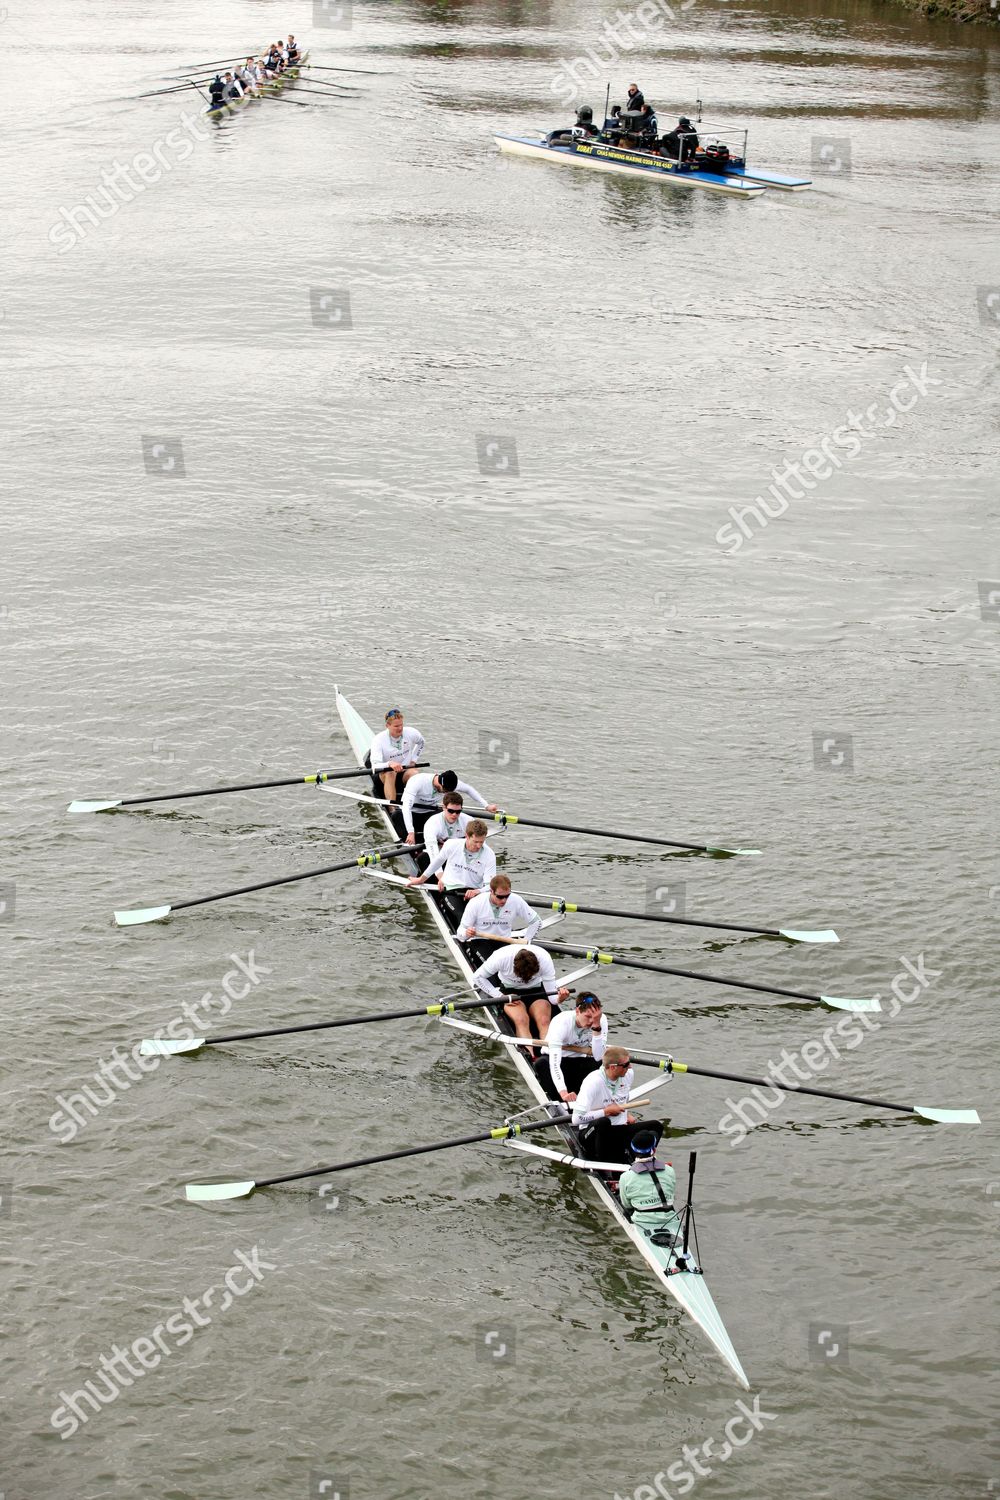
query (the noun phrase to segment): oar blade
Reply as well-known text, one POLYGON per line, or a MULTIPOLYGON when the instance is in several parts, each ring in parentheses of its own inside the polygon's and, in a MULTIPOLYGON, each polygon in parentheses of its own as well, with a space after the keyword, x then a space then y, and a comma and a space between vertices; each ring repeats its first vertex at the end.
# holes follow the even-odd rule
POLYGON ((706 846, 706 852, 713 855, 732 856, 759 856, 762 852, 758 849, 740 848, 734 848, 726 846, 706 846))
POLYGON ((172 910, 170 904, 156 907, 141 909, 115 911, 114 920, 118 926, 138 925, 163 920, 172 910))
POLYGON ((204 1038, 194 1038, 181 1040, 161 1039, 156 1038, 142 1040, 139 1049, 140 1055, 147 1056, 169 1056, 196 1052, 202 1049, 206 1044, 204 1038))
POLYGON ((979 1113, 974 1109, 945 1109, 929 1107, 913 1106, 913 1112, 920 1117, 934 1123, 971 1124, 977 1125, 981 1123, 979 1113))
POLYGON ((854 999, 821 995, 820 998, 823 1003, 833 1008, 855 1012, 877 1012, 881 1010, 881 1004, 877 997, 869 999, 854 999))
POLYGON ((794 942, 819 944, 828 943, 839 943, 839 937, 833 929, 811 931, 807 930, 779 929, 780 936, 794 942))
POLYGON ((232 1182, 210 1184, 190 1183, 185 1186, 185 1197, 188 1202, 203 1202, 224 1201, 249 1196, 256 1187, 256 1181, 232 1182))
POLYGON ((68 805, 67 812, 71 814, 86 814, 115 809, 122 805, 121 799, 100 801, 86 800, 75 800, 68 805))

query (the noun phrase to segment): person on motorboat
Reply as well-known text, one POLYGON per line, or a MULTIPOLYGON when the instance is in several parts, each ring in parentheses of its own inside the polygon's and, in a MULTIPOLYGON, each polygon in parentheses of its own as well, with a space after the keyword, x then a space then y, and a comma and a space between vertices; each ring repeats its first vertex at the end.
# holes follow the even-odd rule
POLYGON ((683 163, 689 162, 693 159, 699 143, 699 137, 690 119, 682 116, 674 129, 663 136, 659 144, 660 154, 683 163))
POLYGON ((590 139, 599 137, 602 132, 593 124, 593 111, 591 107, 586 105, 579 108, 573 127, 561 127, 548 133, 545 139, 546 144, 569 144, 576 140, 585 138, 590 139))

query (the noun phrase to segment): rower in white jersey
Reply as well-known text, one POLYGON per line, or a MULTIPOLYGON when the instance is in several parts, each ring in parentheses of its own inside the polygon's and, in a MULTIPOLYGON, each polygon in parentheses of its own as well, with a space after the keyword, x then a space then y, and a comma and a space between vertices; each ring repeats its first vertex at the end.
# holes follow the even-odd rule
POLYGON ((606 1048, 601 1067, 587 1075, 581 1084, 573 1105, 572 1123, 583 1131, 582 1142, 585 1154, 597 1160, 627 1162, 631 1131, 626 1127, 638 1124, 638 1118, 628 1112, 628 1098, 634 1084, 634 1075, 628 1049, 616 1046, 606 1048))
POLYGON ((392 802, 397 801, 405 783, 418 774, 416 763, 420 761, 425 748, 425 738, 418 729, 405 725, 402 710, 395 706, 385 713, 385 730, 375 736, 370 749, 370 764, 372 772, 380 778, 383 797, 392 802))
POLYGON ((508 944, 531 943, 541 924, 541 919, 522 897, 513 893, 509 877, 501 873, 493 876, 487 889, 481 890, 466 906, 462 923, 456 935, 461 943, 478 938, 508 944))
POLYGON ((496 859, 494 853, 486 844, 487 832, 486 825, 478 819, 471 819, 467 826, 464 837, 448 839, 421 875, 410 877, 406 885, 413 886, 422 885, 440 869, 437 885, 439 890, 463 893, 463 901, 469 901, 485 888, 496 873, 496 859))
POLYGON ((566 1103, 572 1103, 587 1076, 599 1068, 607 1047, 608 1024, 598 997, 589 990, 577 995, 575 1010, 560 1011, 551 1021, 546 1036, 546 1054, 537 1070, 543 1086, 550 1081, 555 1094, 566 1103), (547 1064, 549 1079, 543 1076, 547 1064))
POLYGON ((445 793, 456 791, 490 813, 497 811, 497 805, 489 803, 473 786, 460 780, 454 771, 446 770, 433 774, 427 773, 415 775, 406 782, 402 798, 402 811, 407 843, 412 845, 417 841, 414 826, 415 814, 425 815, 433 807, 439 807, 445 793))
POLYGON ((477 968, 472 977, 474 988, 496 1001, 505 1001, 504 1010, 519 1037, 531 1040, 531 1027, 533 1022, 540 1041, 544 1041, 552 1016, 552 1002, 560 1003, 569 997, 569 988, 559 986, 551 956, 542 948, 531 945, 500 946, 477 968), (525 991, 523 999, 518 996, 517 991, 525 991))
POLYGON ((471 817, 463 811, 463 798, 459 792, 444 793, 441 811, 432 815, 423 826, 422 839, 428 859, 433 859, 444 842, 451 838, 464 836, 471 817))

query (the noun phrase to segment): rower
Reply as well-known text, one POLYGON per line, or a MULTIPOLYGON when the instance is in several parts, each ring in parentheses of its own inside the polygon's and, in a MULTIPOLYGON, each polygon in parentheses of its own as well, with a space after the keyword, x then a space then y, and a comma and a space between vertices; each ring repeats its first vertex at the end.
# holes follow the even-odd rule
POLYGON ((224 81, 224 98, 227 102, 237 100, 242 97, 244 91, 242 86, 231 71, 227 71, 224 81))
POLYGON ((601 1067, 585 1076, 573 1103, 572 1124, 582 1130, 582 1145, 585 1154, 593 1159, 626 1162, 628 1145, 631 1135, 627 1127, 637 1124, 639 1118, 629 1113, 627 1101, 635 1080, 628 1048, 613 1046, 605 1050, 601 1067))
POLYGON ((438 878, 438 889, 450 894, 450 899, 446 895, 446 905, 454 918, 460 919, 464 916, 465 904, 481 892, 496 873, 496 858, 492 850, 486 846, 487 826, 477 818, 468 822, 464 837, 448 839, 421 875, 409 877, 406 884, 412 887, 422 885, 440 869, 442 873, 438 878))
POLYGON ((551 1091, 566 1103, 573 1103, 585 1078, 599 1068, 606 1051, 608 1027, 600 999, 591 991, 584 991, 577 997, 575 1010, 560 1011, 551 1021, 545 1038, 547 1055, 541 1059, 536 1071, 543 1086, 551 1084, 551 1091))
POLYGON ((463 797, 457 791, 444 793, 441 810, 429 817, 421 832, 425 851, 429 859, 433 859, 441 846, 447 839, 464 836, 471 816, 463 812, 463 797))
POLYGON ((681 1218, 674 1205, 676 1174, 671 1164, 658 1159, 656 1155, 662 1132, 660 1128, 644 1128, 633 1133, 629 1147, 632 1162, 619 1180, 618 1195, 625 1218, 636 1222, 650 1237, 660 1244, 672 1241, 681 1231, 681 1218))
POLYGON ((299 57, 299 50, 294 35, 289 34, 286 45, 286 52, 289 65, 296 63, 299 57))
POLYGON ((541 924, 541 919, 521 896, 513 893, 510 878, 502 872, 493 876, 487 889, 481 890, 466 906, 461 924, 456 935, 460 942, 467 942, 477 938, 507 944, 531 943, 541 924))
POLYGON ((518 1037, 530 1040, 533 1023, 540 1041, 544 1041, 552 1015, 553 1003, 559 1004, 570 996, 568 988, 559 986, 551 956, 542 948, 531 945, 498 947, 474 972, 472 979, 475 988, 495 1001, 505 1001, 504 1010, 518 1037), (517 991, 523 991, 523 998, 517 996, 517 991))
POLYGON ((376 735, 369 752, 370 767, 381 783, 382 795, 390 802, 395 802, 406 781, 417 775, 417 769, 414 763, 420 760, 425 748, 425 740, 420 730, 405 725, 401 708, 393 707, 385 713, 385 730, 376 735))
POLYGON ((407 844, 413 844, 417 841, 414 826, 415 810, 423 803, 423 817, 431 806, 438 806, 445 793, 457 791, 490 813, 497 811, 497 805, 489 803, 473 786, 460 780, 454 771, 447 770, 432 774, 426 773, 414 776, 407 781, 404 787, 401 805, 407 844))

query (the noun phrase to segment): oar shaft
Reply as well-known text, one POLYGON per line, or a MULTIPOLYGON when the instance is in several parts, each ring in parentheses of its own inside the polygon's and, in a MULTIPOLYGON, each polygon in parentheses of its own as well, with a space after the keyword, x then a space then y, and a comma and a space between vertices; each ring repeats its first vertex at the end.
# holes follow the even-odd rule
POLYGON ((366 1157, 322 1167, 256 1181, 256 1187, 261 1188, 311 1177, 328 1175, 333 1173, 460 1147, 464 1145, 508 1138, 539 1129, 551 1128, 570 1119, 568 1113, 557 1117, 513 1127, 500 1127, 460 1137, 366 1157))
MULTIPOLYGON (((324 771, 293 777, 249 783, 230 784, 221 786, 120 799, 120 806, 130 806, 167 801, 300 785, 319 785, 331 780, 355 778, 372 774, 367 768, 324 771)), ((413 763, 425 767, 429 762, 413 763)))
POLYGON ((400 857, 413 852, 412 845, 401 848, 378 851, 376 855, 363 855, 352 859, 290 875, 251 884, 211 895, 172 902, 170 910, 178 910, 256 891, 332 873, 400 857))
POLYGON ((552 910, 604 915, 626 919, 633 919, 748 933, 756 935, 781 936, 780 930, 717 921, 689 919, 645 912, 634 912, 622 909, 606 908, 558 900, 549 903, 552 910))
POLYGON ((421 1016, 432 1016, 464 1009, 481 1008, 488 1003, 485 997, 476 1000, 454 1001, 444 996, 440 1001, 428 1006, 373 1013, 316 1023, 306 1023, 292 1026, 228 1034, 205 1039, 205 1045, 214 1045, 229 1042, 314 1031, 421 1016))
POLYGON ((501 812, 495 814, 481 813, 477 811, 477 816, 487 821, 516 824, 560 831, 568 831, 620 840, 648 843, 699 852, 706 852, 709 846, 664 839, 644 834, 635 834, 598 828, 544 821, 501 812))
POLYGON ((628 959, 575 945, 539 943, 536 937, 536 944, 549 950, 587 957, 593 955, 596 962, 612 963, 623 967, 627 967, 745 989, 756 992, 772 994, 813 1001, 821 1000, 821 995, 711 974, 707 974, 634 959, 628 959))
MULTIPOLYGON (((889 1101, 833 1091, 804 1084, 779 1082, 773 1079, 736 1074, 672 1061, 669 1068, 671 1072, 685 1072, 690 1074, 768 1088, 775 1087, 789 1093, 800 1093, 847 1102, 911 1113, 912 1106, 893 1103, 889 1101)), ((631 1053, 638 1061, 650 1061, 652 1054, 631 1053)))

